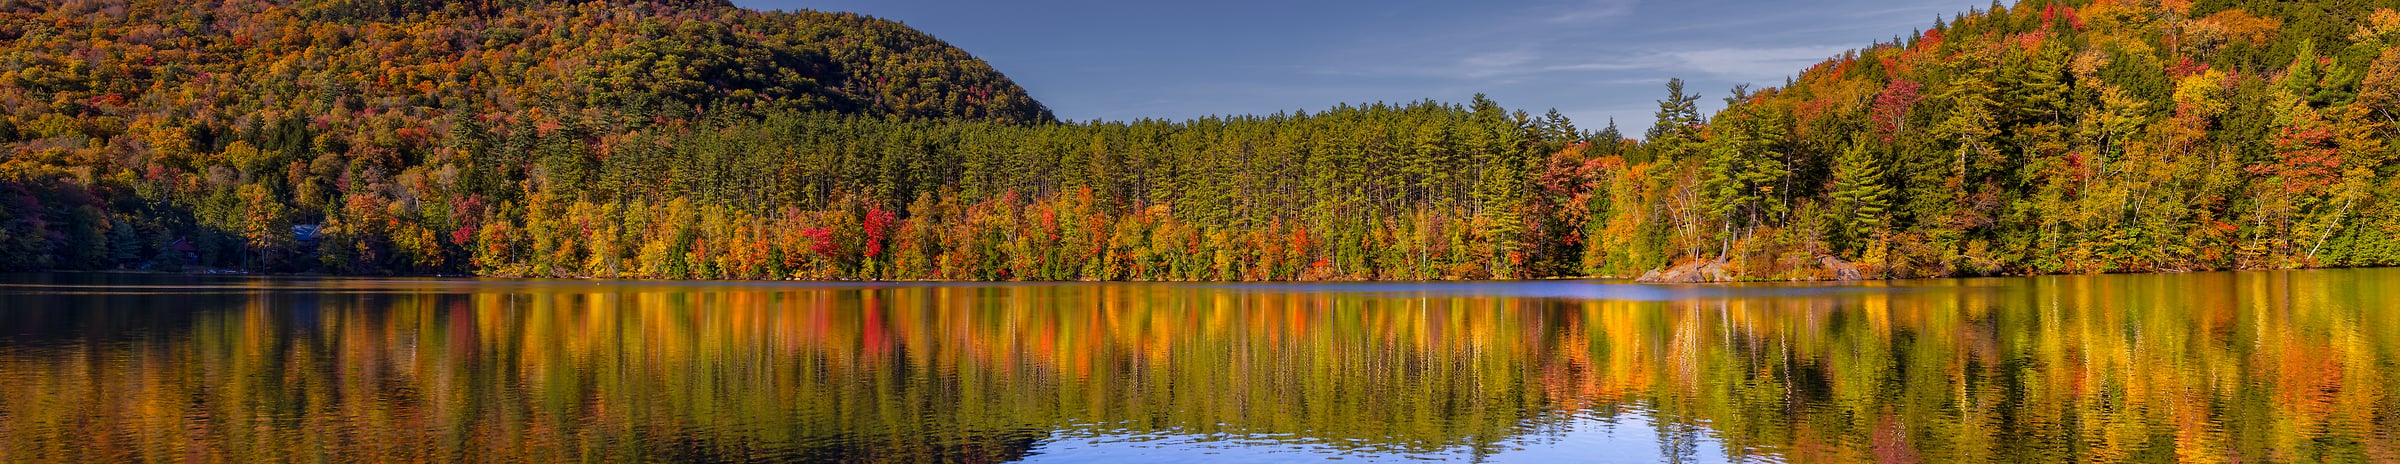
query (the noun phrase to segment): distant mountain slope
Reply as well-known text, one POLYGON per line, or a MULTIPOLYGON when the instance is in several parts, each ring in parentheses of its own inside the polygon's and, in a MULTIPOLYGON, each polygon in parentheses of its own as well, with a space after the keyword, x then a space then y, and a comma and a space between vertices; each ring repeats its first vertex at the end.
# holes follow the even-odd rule
POLYGON ((0 6, 0 97, 19 127, 50 113, 98 124, 129 123, 179 124, 188 117, 205 130, 264 112, 511 112, 538 108, 551 111, 592 109, 632 117, 688 117, 708 108, 831 110, 857 114, 970 119, 1018 123, 1051 121, 1051 114, 1006 77, 966 52, 897 23, 852 14, 748 11, 720 1, 602 2, 426 2, 369 0, 91 1, 13 0, 0 6))

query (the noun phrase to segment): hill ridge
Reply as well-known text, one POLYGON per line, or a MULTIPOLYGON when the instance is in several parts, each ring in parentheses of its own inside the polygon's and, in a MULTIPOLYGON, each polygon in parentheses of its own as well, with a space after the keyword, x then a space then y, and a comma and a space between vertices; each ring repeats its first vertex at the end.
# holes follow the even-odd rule
MULTIPOLYGON (((669 11, 660 4, 575 3, 474 20, 478 30, 354 23, 179 21, 125 25, 123 3, 0 3, 0 37, 22 38, 1 58, 0 269, 110 269, 196 265, 281 271, 663 278, 1050 280, 1249 280, 1462 279, 1640 275, 1650 270, 1705 269, 1706 279, 1791 280, 2400 265, 2400 156, 2391 142, 2400 124, 2400 0, 2294 2, 2035 0, 1954 16, 1918 33, 1820 62, 1781 87, 1733 89, 1728 108, 1705 116, 1675 80, 1647 138, 1582 129, 1556 112, 1536 116, 1491 102, 1347 105, 1320 112, 1173 121, 1061 123, 933 37, 913 32, 852 32, 889 23, 842 14, 669 11), (240 44, 191 42, 189 30, 224 34, 240 44), (386 60, 457 51, 457 61, 386 60), (206 66, 256 70, 255 76, 193 71, 206 66), (614 33, 577 33, 579 23, 614 33)), ((273 3, 232 1, 212 8, 288 19, 273 3)))

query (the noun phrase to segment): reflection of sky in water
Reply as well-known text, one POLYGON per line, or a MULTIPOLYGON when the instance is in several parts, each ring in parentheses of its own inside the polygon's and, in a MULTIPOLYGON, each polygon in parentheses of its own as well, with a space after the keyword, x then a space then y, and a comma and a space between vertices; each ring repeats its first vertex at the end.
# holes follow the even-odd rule
POLYGON ((1338 293, 1380 296, 1467 296, 1619 301, 1664 301, 1700 299, 1783 297, 1808 297, 1903 292, 1937 288, 1952 289, 1997 288, 1981 286, 1970 280, 1934 280, 1896 284, 1884 282, 1856 283, 1754 283, 1732 284, 1637 284, 1618 281, 1544 281, 1370 283, 1319 283, 1219 285, 1213 287, 1245 292, 1276 293, 1338 293))
MULTIPOLYGON (((1247 436, 1223 434, 1062 432, 1037 445, 1022 462, 1035 463, 1103 463, 1320 462, 1429 462, 1540 463, 1544 464, 1660 462, 1710 463, 1731 462, 1713 430, 1685 427, 1679 440, 1662 440, 1660 429, 1645 414, 1631 413, 1609 418, 1578 417, 1568 423, 1542 427, 1532 433, 1508 438, 1481 450, 1460 446, 1431 452, 1331 446, 1315 440, 1278 436, 1247 436), (1674 458, 1667 457, 1671 445, 1674 458)), ((1745 456, 1744 462, 1781 462, 1771 454, 1745 456)))

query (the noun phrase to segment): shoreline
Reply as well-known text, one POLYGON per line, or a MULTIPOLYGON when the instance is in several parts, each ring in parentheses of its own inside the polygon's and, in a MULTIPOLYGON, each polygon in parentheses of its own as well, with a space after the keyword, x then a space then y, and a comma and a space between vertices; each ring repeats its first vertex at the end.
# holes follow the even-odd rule
POLYGON ((1637 278, 1617 276, 1559 276, 1518 279, 1366 280, 987 280, 825 280, 803 279, 760 280, 750 279, 658 279, 626 277, 565 276, 557 277, 519 276, 448 275, 435 274, 413 275, 397 274, 387 275, 262 272, 225 269, 210 269, 197 271, 115 270, 49 270, 15 271, 0 274, 111 274, 116 275, 360 279, 388 278, 413 279, 659 283, 930 284, 1068 284, 1072 283, 1175 284, 1368 284, 1447 283, 1525 283, 1571 281, 1602 281, 1606 284, 1660 286, 1728 286, 1748 284, 1856 284, 1922 282, 1944 280, 2087 276, 2174 275, 2224 272, 2228 273, 2400 268, 2393 266, 2319 267, 2075 273, 2041 273, 1945 276, 1846 280, 1820 279, 1737 280, 1693 282, 1645 282, 1637 278))

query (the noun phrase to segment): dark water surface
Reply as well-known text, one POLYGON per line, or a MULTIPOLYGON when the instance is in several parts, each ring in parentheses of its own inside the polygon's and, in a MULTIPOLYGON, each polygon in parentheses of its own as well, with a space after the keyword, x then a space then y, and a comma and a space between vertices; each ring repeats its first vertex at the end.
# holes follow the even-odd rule
POLYGON ((1777 462, 2400 462, 2400 269, 1946 280, 1862 285, 1641 286, 1572 281, 1438 284, 811 284, 272 278, 87 274, 0 275, 0 462, 741 462, 836 461, 921 462, 1188 462, 1481 460, 1491 462, 1754 461, 1777 462))

